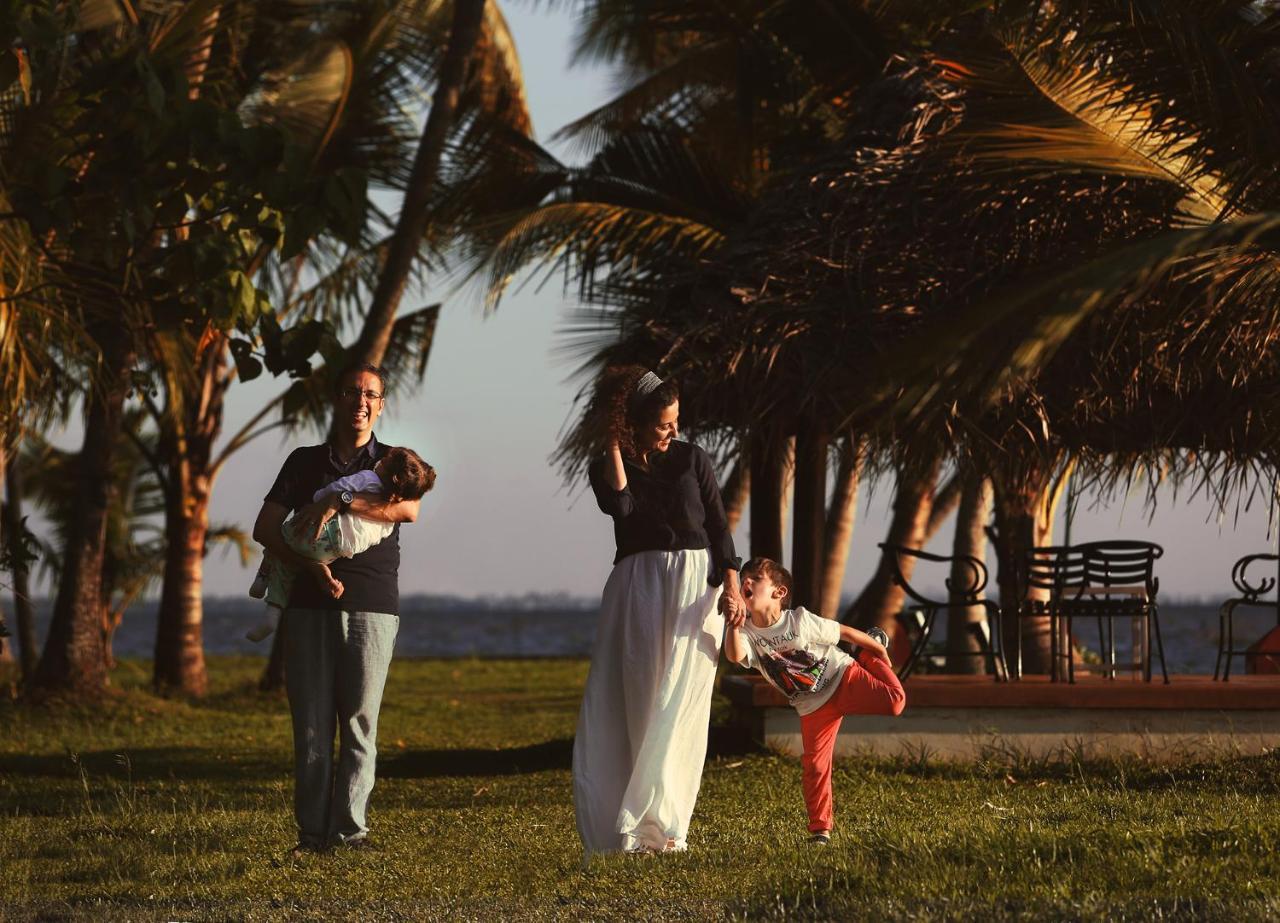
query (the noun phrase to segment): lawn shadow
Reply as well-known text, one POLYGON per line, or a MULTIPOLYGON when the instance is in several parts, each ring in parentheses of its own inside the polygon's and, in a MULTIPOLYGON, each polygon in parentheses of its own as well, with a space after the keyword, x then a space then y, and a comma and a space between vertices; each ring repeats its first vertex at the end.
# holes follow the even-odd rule
MULTIPOLYGON (((381 753, 379 757, 378 775, 387 778, 433 778, 518 775, 571 768, 574 740, 571 736, 518 747, 486 749, 423 749, 381 753)), ((741 755, 759 750, 745 729, 713 726, 709 733, 708 758, 741 755)))
POLYGON ((87 776, 139 781, 199 780, 212 781, 275 780, 287 773, 291 764, 290 755, 282 747, 278 756, 268 756, 260 752, 217 752, 189 747, 158 747, 154 748, 117 748, 69 754, 0 754, 0 773, 10 777, 78 778, 82 770, 87 776))
POLYGON ((573 738, 562 738, 519 747, 488 749, 431 749, 407 750, 380 754, 377 773, 384 778, 433 778, 516 775, 571 768, 573 738))

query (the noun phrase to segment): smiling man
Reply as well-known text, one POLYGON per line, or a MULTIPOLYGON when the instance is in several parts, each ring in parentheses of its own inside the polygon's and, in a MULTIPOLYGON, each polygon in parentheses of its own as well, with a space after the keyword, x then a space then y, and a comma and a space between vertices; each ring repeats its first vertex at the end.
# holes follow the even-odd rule
POLYGON ((371 468, 392 448, 377 441, 372 428, 385 406, 385 371, 368 364, 348 367, 337 379, 331 436, 327 443, 295 449, 285 462, 265 500, 254 527, 254 539, 280 559, 302 571, 293 586, 282 621, 288 695, 293 722, 295 757, 295 811, 299 839, 294 851, 319 851, 332 845, 369 846, 366 811, 375 776, 377 718, 398 626, 398 526, 387 539, 348 559, 339 558, 330 565, 335 584, 290 548, 281 535, 281 526, 291 512, 317 528, 339 509, 392 523, 416 521, 419 501, 388 502, 379 496, 340 491, 313 503, 315 492, 337 480, 371 468), (335 731, 340 739, 335 769, 333 746, 335 731))

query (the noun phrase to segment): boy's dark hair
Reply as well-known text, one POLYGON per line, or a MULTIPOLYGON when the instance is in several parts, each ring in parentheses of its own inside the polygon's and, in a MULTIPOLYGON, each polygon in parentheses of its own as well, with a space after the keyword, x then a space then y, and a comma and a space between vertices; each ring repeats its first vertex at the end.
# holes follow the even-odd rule
POLYGON ((401 500, 415 500, 420 498, 434 486, 436 475, 434 468, 425 462, 412 450, 402 447, 394 447, 387 452, 383 459, 384 463, 382 477, 389 494, 401 500))
POLYGON ((772 559, 765 557, 754 557, 747 561, 742 567, 740 574, 744 576, 766 576, 776 585, 785 588, 787 598, 791 598, 793 582, 792 574, 784 567, 772 559))
POLYGON ((337 394, 343 387, 345 382, 354 375, 364 372, 374 375, 378 378, 385 398, 387 376, 387 372, 385 368, 366 362, 353 363, 343 367, 335 379, 333 385, 334 393, 337 394))

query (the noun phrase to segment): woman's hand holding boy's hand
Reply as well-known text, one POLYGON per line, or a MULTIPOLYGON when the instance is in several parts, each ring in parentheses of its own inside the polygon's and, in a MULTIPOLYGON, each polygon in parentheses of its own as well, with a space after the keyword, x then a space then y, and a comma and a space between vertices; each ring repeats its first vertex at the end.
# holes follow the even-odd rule
POLYGON ((719 602, 719 608, 727 623, 732 627, 740 627, 746 619, 746 609, 745 602, 740 594, 726 590, 721 595, 719 602))

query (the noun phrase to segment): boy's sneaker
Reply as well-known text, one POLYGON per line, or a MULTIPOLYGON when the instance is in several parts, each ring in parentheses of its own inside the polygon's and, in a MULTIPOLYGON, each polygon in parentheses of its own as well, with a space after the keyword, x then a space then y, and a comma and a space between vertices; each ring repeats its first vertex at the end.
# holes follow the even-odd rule
POLYGON ((249 596, 256 599, 260 599, 265 597, 267 590, 267 576, 260 570, 257 574, 248 591, 249 596))
POLYGON ((814 846, 825 846, 829 845, 830 839, 830 833, 817 832, 816 833, 812 833, 809 839, 809 843, 814 846))

